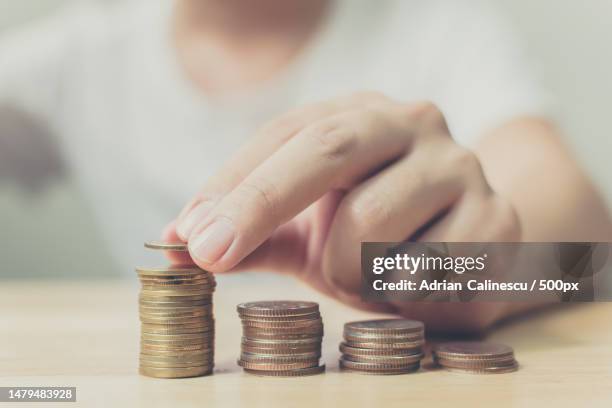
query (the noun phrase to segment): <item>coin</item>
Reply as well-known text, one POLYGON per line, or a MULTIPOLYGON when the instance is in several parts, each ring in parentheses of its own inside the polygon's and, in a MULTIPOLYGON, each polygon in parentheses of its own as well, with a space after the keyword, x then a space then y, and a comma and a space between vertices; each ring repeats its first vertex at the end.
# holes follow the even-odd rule
POLYGON ((421 353, 408 356, 354 356, 345 354, 341 357, 345 360, 360 363, 375 364, 395 366, 401 366, 410 365, 419 362, 423 359, 424 355, 425 354, 421 353))
POLYGON ((318 365, 318 361, 313 362, 309 361, 300 361, 288 363, 281 363, 253 362, 245 361, 240 359, 236 362, 244 368, 266 371, 284 371, 305 368, 309 368, 318 365))
POLYGON ((422 322, 405 319, 380 319, 345 323, 343 335, 345 341, 340 344, 339 348, 341 353, 340 364, 341 369, 347 371, 379 375, 404 374, 417 371, 424 356, 422 349, 424 342, 424 326, 422 322))
POLYGON ((147 354, 155 352, 155 353, 160 352, 168 353, 179 352, 200 351, 210 349, 212 349, 214 345, 213 343, 180 344, 150 344, 141 342, 141 352, 147 354))
POLYGON ((264 322, 256 321, 244 320, 242 323, 245 328, 252 327, 250 328, 272 329, 276 329, 281 330, 285 329, 289 330, 294 329, 297 331, 304 329, 314 329, 314 328, 322 330, 324 325, 318 320, 302 320, 292 321, 272 322, 268 321, 264 322))
POLYGON ((421 347, 425 343, 424 339, 416 341, 408 342, 400 342, 396 343, 390 342, 357 342, 353 341, 347 342, 350 346, 355 348, 372 349, 387 349, 391 350, 404 349, 413 349, 417 347, 421 347))
POLYGON ((439 358, 434 357, 434 362, 439 365, 445 367, 463 369, 477 369, 495 367, 499 367, 508 366, 516 364, 515 358, 511 357, 500 360, 451 360, 439 358))
POLYGON ((166 351, 161 351, 141 350, 140 356, 151 359, 173 359, 171 358, 180 359, 189 359, 191 358, 196 359, 201 358, 205 359, 210 357, 214 355, 214 350, 211 348, 207 349, 203 349, 192 351, 176 351, 172 350, 166 351))
POLYGON ((237 306, 238 314, 242 321, 243 333, 240 358, 237 363, 244 368, 246 372, 257 373, 264 372, 268 375, 279 376, 297 376, 320 372, 325 369, 318 366, 321 355, 321 344, 323 333, 323 325, 318 306, 315 302, 291 301, 265 301, 244 303, 237 306))
POLYGON ((274 377, 296 377, 314 375, 322 373, 325 371, 325 365, 322 365, 314 367, 299 369, 282 371, 269 371, 259 370, 244 368, 244 372, 250 374, 259 376, 274 377))
POLYGON ((419 361, 408 364, 402 365, 379 363, 375 363, 357 362, 345 359, 343 356, 339 361, 341 368, 345 368, 362 371, 371 372, 387 371, 391 372, 396 371, 403 371, 405 370, 410 371, 418 368, 417 365, 420 366, 419 361))
POLYGON ((212 373, 213 367, 209 365, 199 367, 179 368, 157 368, 142 366, 139 369, 139 373, 146 376, 161 378, 183 378, 207 375, 212 373))
POLYGON ((268 339, 257 338, 243 337, 243 344, 248 344, 253 346, 268 347, 296 347, 305 346, 320 345, 322 337, 319 336, 315 337, 310 337, 294 339, 276 339, 272 338, 268 339))
POLYGON ((208 272, 202 270, 196 267, 162 267, 160 268, 136 268, 137 273, 140 277, 147 276, 183 276, 185 277, 202 275, 208 272))
POLYGON ((350 346, 344 342, 340 344, 339 349, 341 353, 356 356, 398 356, 418 354, 421 353, 422 346, 417 346, 413 348, 383 348, 385 349, 359 348, 350 346))
POLYGON ((347 342, 356 343, 399 343, 424 342, 424 336, 420 335, 415 336, 413 335, 407 336, 387 335, 365 336, 358 335, 360 336, 345 334, 344 338, 347 342))
POLYGON ((318 361, 321 356, 320 352, 305 353, 285 354, 282 355, 251 353, 243 351, 241 354, 240 359, 244 361, 259 363, 288 363, 304 361, 310 361, 314 360, 318 365, 318 361))
MULTIPOLYGON (((214 366, 214 343, 215 339, 212 295, 216 287, 216 282, 212 274, 196 267, 171 266, 166 268, 136 268, 141 285, 139 297, 139 315, 141 323, 140 357, 139 362, 141 374, 161 378, 180 378, 211 374, 214 366)), ((159 243, 146 243, 145 246, 155 249, 172 250, 183 250, 175 244, 159 243)))
POLYGON ((388 336, 397 335, 399 336, 409 334, 422 334, 424 331, 424 327, 423 323, 418 321, 405 319, 383 319, 379 320, 375 320, 350 322, 344 325, 344 333, 348 335, 357 336, 382 335, 388 336))
POLYGON ((502 344, 485 342, 452 342, 435 346, 433 352, 433 359, 435 363, 451 371, 455 371, 479 374, 506 373, 515 371, 519 368, 514 356, 514 352, 511 347, 502 344))
POLYGON ((144 246, 147 248, 152 249, 170 251, 178 251, 183 252, 188 251, 188 247, 187 243, 179 242, 170 243, 168 242, 151 241, 149 242, 145 242, 144 246))
POLYGON ((189 306, 170 307, 170 308, 157 305, 142 305, 142 303, 139 307, 139 311, 142 313, 153 314, 167 314, 185 314, 194 312, 205 313, 209 314, 212 310, 212 304, 189 306))
POLYGON ((294 316, 257 316, 239 315, 243 322, 253 322, 264 323, 268 322, 275 323, 284 323, 282 322, 291 323, 297 322, 316 321, 321 321, 321 316, 319 312, 314 312, 316 313, 312 313, 294 316))
POLYGON ((236 308, 241 316, 275 316, 280 317, 306 315, 318 312, 319 308, 317 303, 301 301, 262 301, 258 302, 251 302, 239 304, 236 308))
POLYGON ((191 334, 180 334, 176 335, 172 334, 154 334, 142 332, 141 335, 141 340, 154 341, 180 341, 201 340, 205 340, 211 337, 215 333, 212 331, 206 332, 191 334))
POLYGON ((517 371, 519 367, 518 363, 514 362, 516 363, 509 365, 491 367, 475 368, 464 368, 444 367, 446 371, 457 372, 472 374, 500 374, 509 373, 517 371))
POLYGON ((434 348, 433 352, 436 357, 450 359, 486 360, 493 359, 501 359, 511 357, 514 355, 513 349, 503 344, 484 342, 451 342, 439 345, 434 348))
POLYGON ((287 338, 287 339, 294 338, 310 337, 323 335, 323 326, 315 327, 281 328, 265 328, 243 327, 243 335, 250 337, 262 338, 269 337, 273 337, 278 339, 287 338))
POLYGON ((420 367, 420 363, 415 364, 409 367, 398 369, 389 370, 381 371, 380 370, 372 371, 357 369, 352 369, 345 366, 341 361, 340 365, 341 371, 355 373, 365 375, 396 375, 409 374, 418 371, 420 367))

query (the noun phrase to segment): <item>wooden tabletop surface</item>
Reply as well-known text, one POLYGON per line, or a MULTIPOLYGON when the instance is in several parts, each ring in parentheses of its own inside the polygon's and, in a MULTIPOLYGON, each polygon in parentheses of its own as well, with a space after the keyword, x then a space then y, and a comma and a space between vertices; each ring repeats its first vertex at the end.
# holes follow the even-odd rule
MULTIPOLYGON (((77 386, 77 403, 67 403, 63 406, 138 407, 315 407, 465 406, 504 407, 546 405, 550 407, 612 406, 612 303, 589 304, 558 311, 541 313, 503 326, 491 334, 490 338, 513 346, 521 367, 518 372, 500 375, 476 375, 452 373, 429 368, 413 374, 396 376, 370 376, 338 372, 338 347, 344 322, 370 316, 337 304, 297 284, 244 283, 234 280, 221 283, 215 296, 215 311, 217 324, 216 367, 214 376, 186 379, 151 379, 137 374, 139 334, 137 300, 138 286, 134 282, 48 282, 24 281, 0 283, 0 386, 77 386), (328 368, 324 375, 299 378, 263 378, 244 374, 235 362, 239 354, 241 327, 234 307, 239 302, 280 298, 319 301, 325 325, 324 360, 328 368)), ((45 407, 60 406, 54 403, 44 403, 45 407)))

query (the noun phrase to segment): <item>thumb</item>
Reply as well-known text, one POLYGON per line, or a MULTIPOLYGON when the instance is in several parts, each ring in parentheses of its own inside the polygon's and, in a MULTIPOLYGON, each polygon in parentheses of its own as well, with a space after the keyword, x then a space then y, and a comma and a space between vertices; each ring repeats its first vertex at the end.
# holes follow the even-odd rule
MULTIPOLYGON (((273 234, 235 267, 226 272, 260 271, 271 272, 292 275, 298 275, 304 268, 307 257, 307 244, 308 240, 307 227, 305 223, 301 223, 296 220, 292 220, 276 229, 273 234)), ((206 265, 198 265, 204 268, 206 265)))

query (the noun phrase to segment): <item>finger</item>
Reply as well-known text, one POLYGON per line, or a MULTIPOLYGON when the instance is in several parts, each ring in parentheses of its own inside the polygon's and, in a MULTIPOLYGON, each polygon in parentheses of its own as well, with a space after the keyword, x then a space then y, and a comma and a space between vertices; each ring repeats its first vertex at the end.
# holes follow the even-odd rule
POLYGON ((197 263, 216 270, 226 270, 231 268, 269 237, 276 228, 286 222, 329 191, 336 189, 345 189, 387 163, 405 154, 410 145, 410 130, 406 128, 406 121, 387 111, 370 109, 352 111, 334 116, 309 127, 297 135, 257 168, 216 206, 208 217, 194 229, 189 239, 190 253, 197 263))
POLYGON ((513 207, 505 199, 493 194, 486 197, 468 193, 461 200, 450 212, 421 236, 418 241, 427 242, 513 242, 520 240, 520 223, 513 207))
POLYGON ((467 187, 461 170, 454 169, 454 149, 447 146, 453 142, 446 138, 439 138, 416 146, 413 153, 369 179, 348 194, 342 202, 337 211, 328 237, 324 264, 322 268, 329 284, 346 292, 359 292, 360 282, 360 251, 362 242, 401 242, 413 236, 417 230, 441 213, 452 207, 461 197, 467 187), (436 158, 438 165, 432 165, 432 158, 436 158))
MULTIPOLYGON (((184 252, 170 251, 164 251, 164 254, 169 261, 170 261, 172 265, 189 265, 194 263, 189 253, 184 252)), ((174 243, 175 242, 182 242, 176 233, 176 221, 172 221, 163 229, 161 238, 162 242, 174 243)))
POLYGON ((376 93, 360 93, 353 95, 324 102, 315 103, 299 109, 294 110, 263 126, 251 140, 241 147, 235 155, 210 179, 202 190, 183 208, 178 218, 177 233, 182 240, 186 241, 197 223, 209 213, 219 199, 229 192, 245 178, 250 172, 307 126, 324 118, 356 107, 373 106, 390 103, 386 97, 376 93))

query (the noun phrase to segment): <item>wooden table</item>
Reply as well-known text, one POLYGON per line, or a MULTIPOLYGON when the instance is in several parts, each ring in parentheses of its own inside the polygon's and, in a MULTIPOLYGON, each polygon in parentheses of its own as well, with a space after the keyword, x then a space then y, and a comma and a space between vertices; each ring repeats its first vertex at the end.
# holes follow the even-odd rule
MULTIPOLYGON (((217 325, 216 368, 214 376, 189 379, 166 380, 147 378, 137 374, 139 331, 136 282, 0 282, 0 386, 76 386, 78 401, 64 406, 137 407, 303 407, 456 406, 543 406, 612 406, 612 304, 594 304, 541 314, 504 326, 492 334, 491 338, 513 346, 521 366, 519 372, 502 375, 471 375, 424 369, 415 374, 396 376, 370 376, 338 372, 337 360, 342 325, 345 321, 369 317, 328 300, 295 283, 272 285, 268 282, 244 285, 235 280, 219 284, 215 302, 217 325), (234 361, 238 357, 241 327, 234 307, 240 301, 277 298, 312 299, 320 302, 325 325, 324 356, 328 369, 325 375, 299 378, 262 378, 244 374, 234 361)), ((58 406, 55 402, 36 406, 58 406)))

